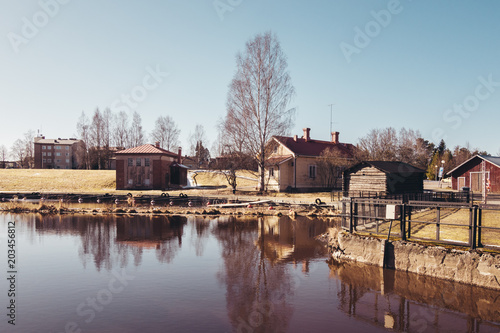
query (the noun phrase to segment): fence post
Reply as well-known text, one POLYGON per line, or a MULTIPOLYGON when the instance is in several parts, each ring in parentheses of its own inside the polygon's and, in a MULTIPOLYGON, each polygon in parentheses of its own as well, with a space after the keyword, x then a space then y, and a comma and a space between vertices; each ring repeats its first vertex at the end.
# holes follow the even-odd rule
POLYGON ((478 207, 478 212, 477 231, 477 247, 483 247, 481 238, 482 230, 482 208, 478 207))
POLYGON ((476 241, 477 221, 477 207, 475 204, 470 210, 470 216, 469 237, 469 242, 471 250, 476 248, 476 241))
POLYGON ((440 207, 437 207, 436 212, 436 240, 439 240, 440 236, 440 207))
POLYGON ((409 204, 407 209, 408 213, 408 217, 407 222, 408 220, 407 233, 407 238, 411 238, 411 216, 412 208, 409 204))
POLYGON ((353 202, 353 198, 351 196, 350 201, 350 210, 349 217, 350 215, 349 222, 349 233, 353 233, 353 215, 354 215, 353 212, 354 206, 353 202))
POLYGON ((404 204, 400 205, 400 223, 401 233, 401 237, 403 241, 406 241, 406 204, 402 203, 404 204))

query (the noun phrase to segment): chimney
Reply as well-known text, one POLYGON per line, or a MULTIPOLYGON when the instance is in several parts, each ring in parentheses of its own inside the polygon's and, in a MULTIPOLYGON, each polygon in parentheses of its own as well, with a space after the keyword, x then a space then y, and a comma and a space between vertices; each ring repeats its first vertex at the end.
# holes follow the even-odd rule
POLYGON ((307 143, 310 139, 310 128, 303 128, 304 135, 303 137, 307 143))
POLYGON ((182 160, 182 149, 180 146, 178 149, 178 163, 181 164, 182 160))
POLYGON ((160 143, 161 142, 157 141, 156 140, 155 145, 157 148, 160 148, 160 143))
POLYGON ((331 142, 334 143, 339 143, 339 132, 332 132, 331 135, 331 142))
POLYGON ((296 142, 298 140, 298 136, 296 135, 294 135, 293 140, 296 142))

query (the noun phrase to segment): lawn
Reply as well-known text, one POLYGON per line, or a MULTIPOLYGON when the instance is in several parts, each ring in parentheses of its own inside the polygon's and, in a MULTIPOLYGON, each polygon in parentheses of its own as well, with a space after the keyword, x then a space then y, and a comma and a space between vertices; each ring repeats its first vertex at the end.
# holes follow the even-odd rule
MULTIPOLYGON (((100 194, 108 193, 113 194, 125 194, 131 192, 135 195, 158 195, 163 192, 158 190, 143 191, 116 191, 115 170, 75 170, 53 169, 0 169, 0 192, 33 192, 78 193, 85 194, 89 193, 100 194)), ((199 172, 196 179, 198 186, 221 186, 217 189, 198 189, 167 191, 172 195, 177 195, 182 192, 195 196, 204 196, 233 197, 232 191, 227 182, 224 175, 216 172, 199 172)), ((237 173, 238 177, 237 184, 237 196, 257 196, 256 190, 258 175, 252 171, 242 170, 237 173)), ((319 197, 323 202, 330 202, 330 192, 302 193, 271 193, 264 194, 268 197, 287 198, 298 201, 313 202, 319 197)))
POLYGON ((97 193, 106 193, 115 190, 115 171, 111 170, 75 170, 53 169, 0 169, 0 191, 31 192, 54 192, 97 193))

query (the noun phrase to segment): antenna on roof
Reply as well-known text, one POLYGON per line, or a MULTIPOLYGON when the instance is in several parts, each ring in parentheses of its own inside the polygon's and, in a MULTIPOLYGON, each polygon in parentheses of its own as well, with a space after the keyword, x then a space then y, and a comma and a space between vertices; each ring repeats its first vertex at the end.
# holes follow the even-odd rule
POLYGON ((330 131, 329 136, 332 133, 333 129, 332 124, 333 126, 333 105, 336 105, 334 104, 329 104, 330 108, 330 131))

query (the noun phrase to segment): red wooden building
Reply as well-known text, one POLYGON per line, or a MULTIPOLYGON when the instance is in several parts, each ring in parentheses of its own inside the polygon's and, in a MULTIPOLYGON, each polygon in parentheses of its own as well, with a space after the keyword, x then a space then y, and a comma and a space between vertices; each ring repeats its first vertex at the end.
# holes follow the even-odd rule
POLYGON ((164 190, 168 188, 177 187, 187 185, 187 168, 180 163, 181 159, 181 148, 177 154, 166 150, 159 147, 159 142, 155 145, 149 144, 123 150, 116 153, 116 189, 125 190, 143 189, 144 190, 164 190))
POLYGON ((489 193, 500 193, 500 157, 481 155, 476 155, 447 173, 447 175, 452 177, 452 188, 455 190, 459 190, 463 187, 469 187, 474 193, 482 193, 483 189, 483 172, 485 180, 484 185, 489 189, 489 193))

